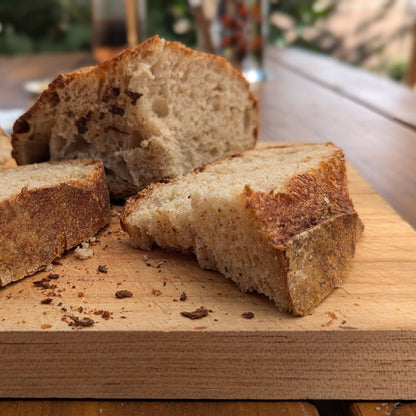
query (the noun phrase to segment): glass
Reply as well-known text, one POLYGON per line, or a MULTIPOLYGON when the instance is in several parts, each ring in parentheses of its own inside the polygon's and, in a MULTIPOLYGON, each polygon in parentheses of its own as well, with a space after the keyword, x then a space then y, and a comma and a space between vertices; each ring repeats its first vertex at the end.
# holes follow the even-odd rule
POLYGON ((257 82, 266 78, 263 66, 265 45, 267 40, 268 0, 191 0, 190 4, 197 23, 199 44, 200 49, 223 56, 235 67, 240 70, 249 82, 257 82))

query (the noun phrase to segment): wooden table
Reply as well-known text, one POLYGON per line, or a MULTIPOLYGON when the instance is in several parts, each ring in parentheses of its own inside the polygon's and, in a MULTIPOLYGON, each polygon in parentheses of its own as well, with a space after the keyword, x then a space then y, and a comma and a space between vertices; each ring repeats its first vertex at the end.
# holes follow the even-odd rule
MULTIPOLYGON (((415 170, 416 150, 416 95, 411 90, 392 82, 338 63, 328 58, 310 54, 294 49, 282 50, 271 48, 267 52, 266 68, 269 76, 267 81, 255 88, 260 103, 261 119, 260 134, 263 141, 312 142, 332 141, 343 148, 347 159, 369 183, 407 222, 416 228, 416 174, 415 170)), ((316 403, 316 408, 309 403, 289 402, 231 402, 157 402, 37 401, 3 401, 2 414, 40 414, 40 410, 49 415, 59 407, 59 414, 66 415, 89 411, 119 415, 123 415, 146 411, 155 414, 188 414, 190 406, 199 406, 207 414, 294 414, 305 415, 326 414, 329 404, 316 403)), ((0 58, 0 109, 17 107, 25 109, 33 102, 34 97, 22 89, 23 81, 54 76, 58 73, 91 63, 89 55, 77 54, 6 58, 0 58)), ((371 404, 366 408, 356 403, 344 410, 352 415, 370 415, 369 411, 379 408, 387 414, 383 403, 371 404)), ((389 411, 394 408, 390 404, 389 411)))

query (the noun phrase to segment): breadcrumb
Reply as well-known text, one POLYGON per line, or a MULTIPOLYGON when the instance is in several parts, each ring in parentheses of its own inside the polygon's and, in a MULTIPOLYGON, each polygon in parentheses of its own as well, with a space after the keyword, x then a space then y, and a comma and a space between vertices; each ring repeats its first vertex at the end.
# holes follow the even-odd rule
POLYGON ((87 242, 82 242, 80 246, 79 246, 74 250, 74 254, 78 259, 83 260, 90 258, 94 255, 93 250, 89 247, 89 243, 87 242))

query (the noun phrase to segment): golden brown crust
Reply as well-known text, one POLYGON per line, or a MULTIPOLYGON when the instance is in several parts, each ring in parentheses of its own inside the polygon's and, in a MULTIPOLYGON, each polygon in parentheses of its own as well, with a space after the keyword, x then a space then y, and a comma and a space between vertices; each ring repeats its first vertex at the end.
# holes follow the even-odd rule
POLYGON ((288 183, 285 192, 277 193, 272 192, 266 193, 253 191, 246 185, 245 192, 247 207, 253 210, 254 215, 259 223, 266 239, 271 241, 274 246, 279 247, 283 246, 291 237, 325 221, 337 214, 354 212, 353 205, 349 197, 347 185, 344 158, 341 150, 337 150, 336 154, 326 162, 321 162, 320 168, 311 170, 303 174, 292 177, 288 183))
POLYGON ((287 260, 286 279, 291 307, 289 308, 295 316, 304 316, 309 313, 345 279, 355 252, 356 245, 363 230, 363 225, 356 212, 350 212, 333 216, 306 231, 295 236, 286 243, 284 253, 287 260))
MULTIPOLYGON (((94 235, 109 222, 110 210, 109 196, 104 174, 104 169, 101 161, 81 161, 81 163, 95 164, 93 173, 84 179, 72 179, 54 186, 31 189, 23 188, 20 193, 0 202, 0 285, 2 286, 34 273, 48 265, 65 251, 94 235)), ((70 162, 55 162, 59 163, 72 163, 70 162)))
POLYGON ((320 167, 293 177, 289 180, 285 192, 275 193, 256 192, 246 185, 244 192, 246 206, 255 220, 264 237, 265 243, 273 246, 279 259, 283 256, 286 260, 279 260, 281 270, 286 280, 290 311, 295 315, 304 316, 320 303, 344 278, 355 250, 355 246, 363 228, 348 193, 345 163, 343 153, 339 148, 331 159, 320 163, 320 167))

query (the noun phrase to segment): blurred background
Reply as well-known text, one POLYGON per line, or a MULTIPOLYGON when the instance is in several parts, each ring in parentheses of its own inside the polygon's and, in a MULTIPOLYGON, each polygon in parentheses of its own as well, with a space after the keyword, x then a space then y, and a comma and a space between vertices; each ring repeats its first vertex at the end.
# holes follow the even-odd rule
MULTIPOLYGON (((412 83, 406 75, 412 63, 412 51, 415 34, 414 24, 415 14, 413 1, 407 0, 270 0, 268 19, 268 43, 284 46, 293 45, 327 54, 354 65, 362 67, 398 81, 412 83)), ((9 55, 91 50, 92 34, 92 6, 90 0, 0 0, 0 55, 9 55)), ((178 40, 193 48, 197 43, 197 33, 195 19, 187 0, 147 0, 145 33, 146 37, 156 34, 170 40, 178 40)))

